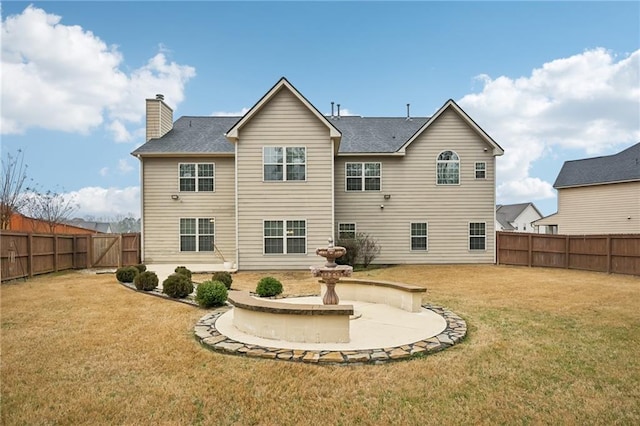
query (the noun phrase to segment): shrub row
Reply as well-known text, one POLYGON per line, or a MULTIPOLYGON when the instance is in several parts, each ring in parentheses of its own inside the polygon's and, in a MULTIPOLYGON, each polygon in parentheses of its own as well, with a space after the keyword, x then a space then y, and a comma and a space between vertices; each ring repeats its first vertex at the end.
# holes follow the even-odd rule
MULTIPOLYGON (((197 287, 195 301, 203 307, 209 307, 221 305, 226 301, 233 281, 232 275, 224 270, 213 274, 211 280, 204 282, 197 287)), ((138 290, 150 291, 158 287, 159 280, 155 272, 147 271, 144 264, 133 266, 121 267, 116 272, 116 276, 119 281, 125 283, 134 283, 138 290)), ((190 294, 194 291, 194 286, 191 280, 192 272, 184 266, 177 266, 174 273, 163 281, 163 293, 173 298, 183 298, 190 294)), ((256 287, 256 293, 262 297, 271 297, 283 293, 283 284, 277 279, 269 276, 261 278, 256 287)))

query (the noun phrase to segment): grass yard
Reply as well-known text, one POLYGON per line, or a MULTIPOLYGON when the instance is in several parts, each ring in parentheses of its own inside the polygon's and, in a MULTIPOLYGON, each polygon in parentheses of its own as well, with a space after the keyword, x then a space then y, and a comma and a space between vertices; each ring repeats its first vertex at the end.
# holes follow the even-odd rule
MULTIPOLYGON (((416 425, 491 424, 640 425, 640 278, 576 271, 496 266, 400 266, 357 273, 353 275, 427 286, 428 301, 448 307, 467 321, 469 332, 466 340, 453 348, 426 357, 382 365, 350 366, 324 366, 221 355, 201 347, 194 338, 193 325, 207 311, 131 291, 117 283, 114 275, 90 275, 76 271, 1 286, 1 424, 235 424, 240 425, 337 424, 416 425)), ((309 271, 281 273, 237 273, 232 287, 253 290, 259 278, 268 274, 282 279, 287 294, 307 294, 319 291, 309 271)))

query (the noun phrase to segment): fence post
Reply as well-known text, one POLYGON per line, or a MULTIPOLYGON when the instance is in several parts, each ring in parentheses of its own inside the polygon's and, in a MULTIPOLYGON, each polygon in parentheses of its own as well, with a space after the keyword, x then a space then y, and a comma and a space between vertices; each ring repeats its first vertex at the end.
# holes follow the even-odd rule
POLYGON ((528 266, 531 267, 533 266, 532 258, 533 258, 532 236, 532 235, 533 234, 529 234, 528 237, 528 266))
POLYGON ((53 254, 54 272, 58 272, 58 266, 59 262, 58 255, 58 238, 57 234, 53 236, 53 254))
POLYGON ((565 268, 568 269, 570 265, 569 259, 570 251, 570 239, 569 235, 566 235, 565 238, 565 268))
POLYGON ((606 271, 607 273, 611 273, 612 265, 612 239, 610 235, 607 235, 607 267, 606 271))
POLYGON ((496 264, 499 265, 500 265, 500 235, 502 235, 498 232, 496 232, 496 254, 495 252, 496 260, 496 264))
POLYGON ((29 232, 27 240, 27 254, 28 252, 27 261, 27 265, 28 277, 31 278, 33 277, 33 234, 29 232))

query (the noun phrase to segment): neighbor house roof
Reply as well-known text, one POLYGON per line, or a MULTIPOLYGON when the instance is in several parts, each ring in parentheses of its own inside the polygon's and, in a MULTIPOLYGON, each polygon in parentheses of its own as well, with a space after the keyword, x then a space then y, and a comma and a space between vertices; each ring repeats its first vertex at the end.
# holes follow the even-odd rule
POLYGON ((566 161, 563 165, 554 184, 554 188, 561 188, 632 181, 640 180, 640 142, 616 154, 611 155, 570 161, 566 161))
POLYGON ((511 230, 516 229, 510 224, 513 222, 523 213, 526 208, 530 206, 537 212, 540 217, 542 217, 542 215, 532 202, 524 203, 505 205, 496 205, 496 219, 505 230, 511 230))
POLYGON ((90 230, 101 233, 110 233, 112 232, 110 223, 106 222, 88 221, 81 219, 76 218, 76 219, 67 220, 65 223, 72 226, 90 230))

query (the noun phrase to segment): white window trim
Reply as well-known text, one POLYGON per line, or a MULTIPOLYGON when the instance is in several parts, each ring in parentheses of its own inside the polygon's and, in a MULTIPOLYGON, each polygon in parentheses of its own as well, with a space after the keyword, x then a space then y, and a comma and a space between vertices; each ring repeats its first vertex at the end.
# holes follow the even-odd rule
MULTIPOLYGON (((262 228, 262 243, 263 255, 268 256, 284 256, 282 255, 291 256, 300 256, 307 255, 308 251, 307 247, 308 239, 308 219, 292 218, 288 218, 284 219, 278 218, 273 219, 263 219, 262 222, 263 223, 262 228), (305 250, 304 253, 287 253, 287 246, 286 241, 287 237, 286 233, 287 231, 286 222, 288 221, 303 221, 305 225, 305 234, 304 238, 305 242, 304 246, 305 250), (266 221, 276 221, 283 222, 283 236, 281 237, 283 241, 283 253, 266 253, 265 248, 265 238, 267 238, 264 234, 264 227, 266 221)), ((297 236, 291 238, 302 238, 297 236)), ((277 238, 275 237, 268 237, 271 238, 277 238)))
POLYGON ((488 241, 487 234, 487 223, 484 221, 469 221, 468 224, 467 230, 468 250, 471 252, 487 252, 487 245, 488 241), (484 249, 471 249, 471 237, 484 237, 484 249), (471 235, 471 223, 476 224, 484 224, 484 235, 471 235))
POLYGON ((201 235, 199 231, 199 219, 208 219, 213 225, 213 234, 203 234, 206 235, 213 235, 213 243, 215 246, 216 237, 215 217, 180 217, 178 220, 178 253, 196 253, 200 252, 207 253, 215 253, 215 248, 213 246, 211 250, 201 251, 199 247, 199 238, 201 235), (195 251, 183 251, 181 244, 181 236, 192 236, 192 234, 182 234, 180 228, 181 220, 183 219, 194 219, 196 231, 195 235, 195 251))
POLYGON ((178 165, 178 192, 185 193, 199 192, 212 193, 216 191, 216 169, 215 162, 179 162, 178 165), (190 164, 195 165, 195 191, 184 191, 180 189, 180 181, 182 177, 180 175, 180 165, 188 165, 190 164), (213 177, 204 177, 208 179, 210 178, 213 179, 213 191, 199 191, 199 187, 198 183, 199 179, 198 172, 198 165, 202 164, 211 165, 213 166, 213 177))
POLYGON ((262 181, 265 183, 293 182, 306 182, 308 175, 308 159, 307 151, 308 151, 306 146, 262 146, 262 181), (287 148, 304 148, 305 156, 305 163, 295 163, 295 165, 305 165, 305 180, 287 180, 287 172, 286 151, 287 148), (283 151, 283 180, 265 180, 265 174, 264 169, 265 165, 278 165, 275 163, 269 163, 265 164, 265 150, 268 148, 281 148, 283 151))
POLYGON ((357 235, 357 223, 355 222, 339 222, 338 225, 338 239, 341 239, 340 235, 341 233, 340 226, 343 225, 353 225, 354 231, 354 236, 357 235))
POLYGON ((474 167, 474 178, 477 180, 486 180, 487 178, 487 164, 485 161, 481 161, 479 162, 475 162, 474 167), (481 178, 477 177, 477 172, 479 171, 483 171, 484 173, 484 177, 481 178), (480 170, 478 169, 478 165, 480 164, 484 164, 484 169, 480 170))
POLYGON ((462 167, 462 162, 461 157, 456 151, 449 149, 445 149, 440 151, 436 157, 435 178, 435 182, 437 186, 457 186, 461 185, 462 179, 461 173, 462 167), (458 164, 458 183, 451 184, 449 183, 438 183, 438 164, 440 161, 445 162, 455 162, 451 160, 438 160, 438 159, 442 153, 447 152, 445 151, 449 151, 455 154, 458 158, 457 162, 458 164))
POLYGON ((366 192, 381 192, 383 189, 383 171, 382 162, 376 161, 367 161, 365 162, 345 162, 344 174, 345 178, 344 187, 345 192, 353 193, 366 192), (377 190, 365 190, 365 164, 379 164, 379 168, 380 172, 379 176, 380 182, 380 188, 377 190), (355 178, 355 176, 351 177, 347 175, 347 166, 350 164, 362 164, 362 174, 360 177, 362 185, 362 190, 349 190, 347 186, 347 182, 349 178, 355 178))
MULTIPOLYGON (((429 251, 429 228, 428 221, 424 220, 425 221, 413 221, 409 223, 409 247, 411 252, 416 253, 425 253, 429 251), (412 244, 412 239, 414 236, 412 233, 412 225, 415 224, 422 224, 422 223, 426 224, 426 232, 427 230, 426 236, 424 236, 426 239, 426 249, 424 250, 413 249, 412 244)), ((415 236, 418 237, 423 237, 421 236, 415 236)))

